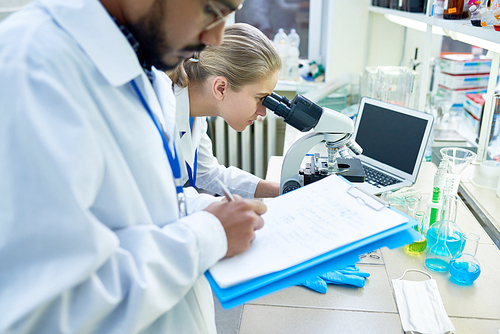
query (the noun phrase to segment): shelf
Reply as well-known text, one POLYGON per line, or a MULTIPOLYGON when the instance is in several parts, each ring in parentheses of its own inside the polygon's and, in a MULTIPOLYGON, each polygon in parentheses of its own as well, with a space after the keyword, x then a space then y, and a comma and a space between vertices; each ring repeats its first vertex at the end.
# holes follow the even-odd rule
POLYGON ((427 16, 423 13, 413 13, 373 6, 369 6, 369 12, 376 13, 403 19, 412 20, 406 24, 403 22, 396 22, 398 23, 417 30, 426 31, 428 24, 433 26, 432 33, 444 35, 469 44, 474 44, 496 52, 500 52, 500 32, 494 30, 493 27, 475 27, 470 24, 469 20, 445 20, 427 16))
POLYGON ((432 18, 427 16, 423 13, 416 13, 401 11, 398 10, 381 7, 374 6, 370 6, 368 11, 375 13, 393 15, 417 21, 428 24, 431 24, 432 18))

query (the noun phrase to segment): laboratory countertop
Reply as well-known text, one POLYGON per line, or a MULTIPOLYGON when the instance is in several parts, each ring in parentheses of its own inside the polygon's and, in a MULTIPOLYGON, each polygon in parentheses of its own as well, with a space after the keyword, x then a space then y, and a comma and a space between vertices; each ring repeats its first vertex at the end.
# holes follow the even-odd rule
MULTIPOLYGON (((457 334, 500 334, 500 251, 465 204, 460 201, 457 216, 457 222, 464 232, 475 232, 481 236, 476 256, 481 266, 481 275, 472 285, 462 286, 451 282, 449 273, 437 273, 426 268, 423 263, 425 255, 411 256, 406 254, 402 248, 392 249, 382 248, 363 258, 358 264, 360 270, 370 273, 364 288, 356 288, 348 286, 328 285, 327 294, 320 294, 303 287, 294 286, 260 298, 245 304, 242 311, 239 334, 285 333, 290 334, 363 333, 378 334, 403 333, 390 280, 400 278, 406 269, 418 269, 428 272, 436 281, 447 313, 455 327, 457 334)), ((437 168, 432 162, 423 162, 415 187, 420 190, 423 196, 420 208, 426 210, 426 202, 431 194, 434 173, 437 168)), ((271 157, 266 179, 279 181, 282 157, 271 157)), ((480 200, 494 207, 491 212, 496 215, 500 209, 500 197, 483 199, 482 190, 476 190, 472 188, 471 192, 480 200)), ((404 278, 416 280, 425 279, 421 274, 409 273, 404 278)), ((472 166, 470 171, 462 176, 462 183, 467 183, 474 171, 472 166)), ((468 188, 475 186, 467 184, 468 188)))

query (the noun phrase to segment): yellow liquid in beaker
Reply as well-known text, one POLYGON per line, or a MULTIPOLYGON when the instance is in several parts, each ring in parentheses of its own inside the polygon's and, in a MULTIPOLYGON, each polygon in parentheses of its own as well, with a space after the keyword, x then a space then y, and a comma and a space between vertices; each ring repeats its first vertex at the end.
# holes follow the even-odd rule
POLYGON ((412 255, 416 255, 421 253, 426 249, 427 245, 427 239, 425 238, 421 240, 404 246, 404 249, 406 253, 412 255))

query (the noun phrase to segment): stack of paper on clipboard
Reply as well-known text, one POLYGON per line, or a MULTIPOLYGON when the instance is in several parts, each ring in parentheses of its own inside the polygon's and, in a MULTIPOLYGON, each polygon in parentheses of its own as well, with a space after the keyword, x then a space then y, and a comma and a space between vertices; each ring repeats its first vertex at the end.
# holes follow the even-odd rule
POLYGON ((333 175, 273 199, 266 202, 268 210, 263 216, 265 224, 261 230, 256 231, 256 237, 249 249, 245 252, 234 257, 221 260, 209 270, 206 274, 215 294, 224 308, 230 308, 298 283, 309 277, 321 274, 327 271, 356 263, 360 255, 385 246, 394 248, 419 240, 419 235, 411 227, 417 223, 409 217, 382 204, 373 197, 358 190, 342 177, 333 175))

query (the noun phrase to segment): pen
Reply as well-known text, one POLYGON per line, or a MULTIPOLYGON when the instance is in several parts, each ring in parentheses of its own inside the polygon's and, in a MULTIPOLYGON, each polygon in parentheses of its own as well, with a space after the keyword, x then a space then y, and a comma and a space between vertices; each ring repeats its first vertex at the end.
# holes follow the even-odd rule
POLYGON ((235 201, 235 200, 231 193, 227 187, 220 179, 216 179, 216 180, 220 185, 222 189, 222 191, 224 195, 228 201, 235 201))

